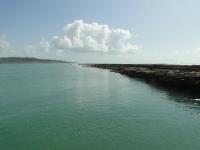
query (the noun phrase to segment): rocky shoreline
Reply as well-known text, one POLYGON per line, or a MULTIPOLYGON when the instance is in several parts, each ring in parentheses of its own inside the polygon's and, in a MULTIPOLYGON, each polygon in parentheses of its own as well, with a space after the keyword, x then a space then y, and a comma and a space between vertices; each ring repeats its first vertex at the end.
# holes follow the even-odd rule
POLYGON ((169 65, 149 64, 88 64, 84 66, 86 66, 98 68, 105 69, 125 75, 129 76, 130 77, 143 79, 147 81, 151 81, 168 84, 174 86, 174 85, 182 87, 187 87, 200 88, 200 65, 169 65))

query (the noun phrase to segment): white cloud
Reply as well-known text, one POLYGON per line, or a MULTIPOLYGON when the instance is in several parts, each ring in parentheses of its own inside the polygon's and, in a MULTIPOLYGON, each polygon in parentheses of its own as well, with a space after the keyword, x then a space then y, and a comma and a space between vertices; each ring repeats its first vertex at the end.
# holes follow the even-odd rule
POLYGON ((39 43, 38 45, 30 45, 26 46, 25 51, 25 55, 29 57, 42 57, 40 56, 44 57, 47 56, 47 58, 49 54, 52 53, 51 46, 47 40, 43 38, 42 39, 39 43))
POLYGON ((105 24, 93 23, 86 23, 82 20, 77 20, 70 24, 68 24, 64 27, 65 32, 63 36, 54 36, 53 39, 52 44, 53 48, 58 49, 65 51, 70 50, 70 51, 87 52, 95 52, 114 53, 129 53, 134 52, 139 49, 139 46, 134 44, 132 40, 133 36, 130 32, 129 30, 119 29, 113 29, 109 27, 109 26, 105 24))
POLYGON ((0 34, 0 50, 2 50, 6 49, 10 47, 10 43, 8 42, 5 35, 4 34, 0 34))
POLYGON ((46 39, 43 38, 40 42, 39 45, 39 49, 41 49, 46 52, 49 52, 51 47, 49 43, 46 39))
POLYGON ((86 23, 82 20, 76 20, 70 24, 68 24, 64 27, 64 31, 63 35, 53 36, 50 41, 43 38, 37 45, 33 44, 34 45, 28 45, 23 48, 23 47, 16 49, 11 47, 9 42, 4 34, 0 34, 0 56, 24 56, 29 57, 58 58, 62 58, 70 56, 70 55, 75 57, 80 55, 88 55, 87 51, 88 52, 92 52, 91 54, 97 53, 97 55, 100 53, 107 54, 112 53, 110 54, 132 53, 136 52, 140 47, 133 43, 133 34, 129 30, 119 29, 114 29, 105 24, 93 23, 86 23), (79 55, 74 52, 82 52, 79 55))
POLYGON ((10 46, 10 42, 6 39, 6 35, 4 34, 0 34, 0 57, 2 57, 6 56, 11 53, 10 46))
POLYGON ((45 38, 42 38, 40 42, 36 45, 27 45, 24 49, 24 55, 27 57, 31 57, 46 58, 51 58, 55 59, 56 58, 60 58, 58 57, 62 58, 62 54, 64 55, 61 50, 57 49, 55 49, 52 47, 52 43, 48 42, 45 38))

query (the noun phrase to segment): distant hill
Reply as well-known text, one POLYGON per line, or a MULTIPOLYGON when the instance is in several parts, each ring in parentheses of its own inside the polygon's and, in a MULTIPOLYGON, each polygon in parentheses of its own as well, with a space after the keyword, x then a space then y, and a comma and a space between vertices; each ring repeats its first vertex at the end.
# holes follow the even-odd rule
POLYGON ((34 58, 28 57, 0 57, 0 64, 5 64, 20 63, 20 64, 27 63, 70 63, 70 62, 59 60, 43 59, 34 58))

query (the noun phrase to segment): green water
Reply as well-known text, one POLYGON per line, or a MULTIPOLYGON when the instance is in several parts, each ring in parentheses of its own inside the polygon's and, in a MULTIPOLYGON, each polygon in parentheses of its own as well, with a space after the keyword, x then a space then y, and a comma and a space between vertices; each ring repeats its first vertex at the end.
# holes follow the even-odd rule
POLYGON ((150 85, 144 82, 128 78, 119 74, 109 72, 109 71, 92 68, 86 68, 75 65, 65 64, 29 64, 19 65, 0 65, 0 150, 200 150, 200 105, 194 103, 192 99, 199 98, 199 95, 162 88, 154 85, 150 85))

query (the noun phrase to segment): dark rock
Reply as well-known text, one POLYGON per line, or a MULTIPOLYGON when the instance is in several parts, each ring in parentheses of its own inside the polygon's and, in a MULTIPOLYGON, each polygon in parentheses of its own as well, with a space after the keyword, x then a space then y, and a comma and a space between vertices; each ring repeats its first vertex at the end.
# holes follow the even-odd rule
POLYGON ((88 64, 87 66, 99 68, 104 69, 108 69, 114 72, 117 72, 127 76, 136 78, 140 78, 144 79, 148 81, 152 80, 173 85, 183 86, 196 87, 200 88, 200 66, 198 65, 171 65, 153 64, 88 64))

